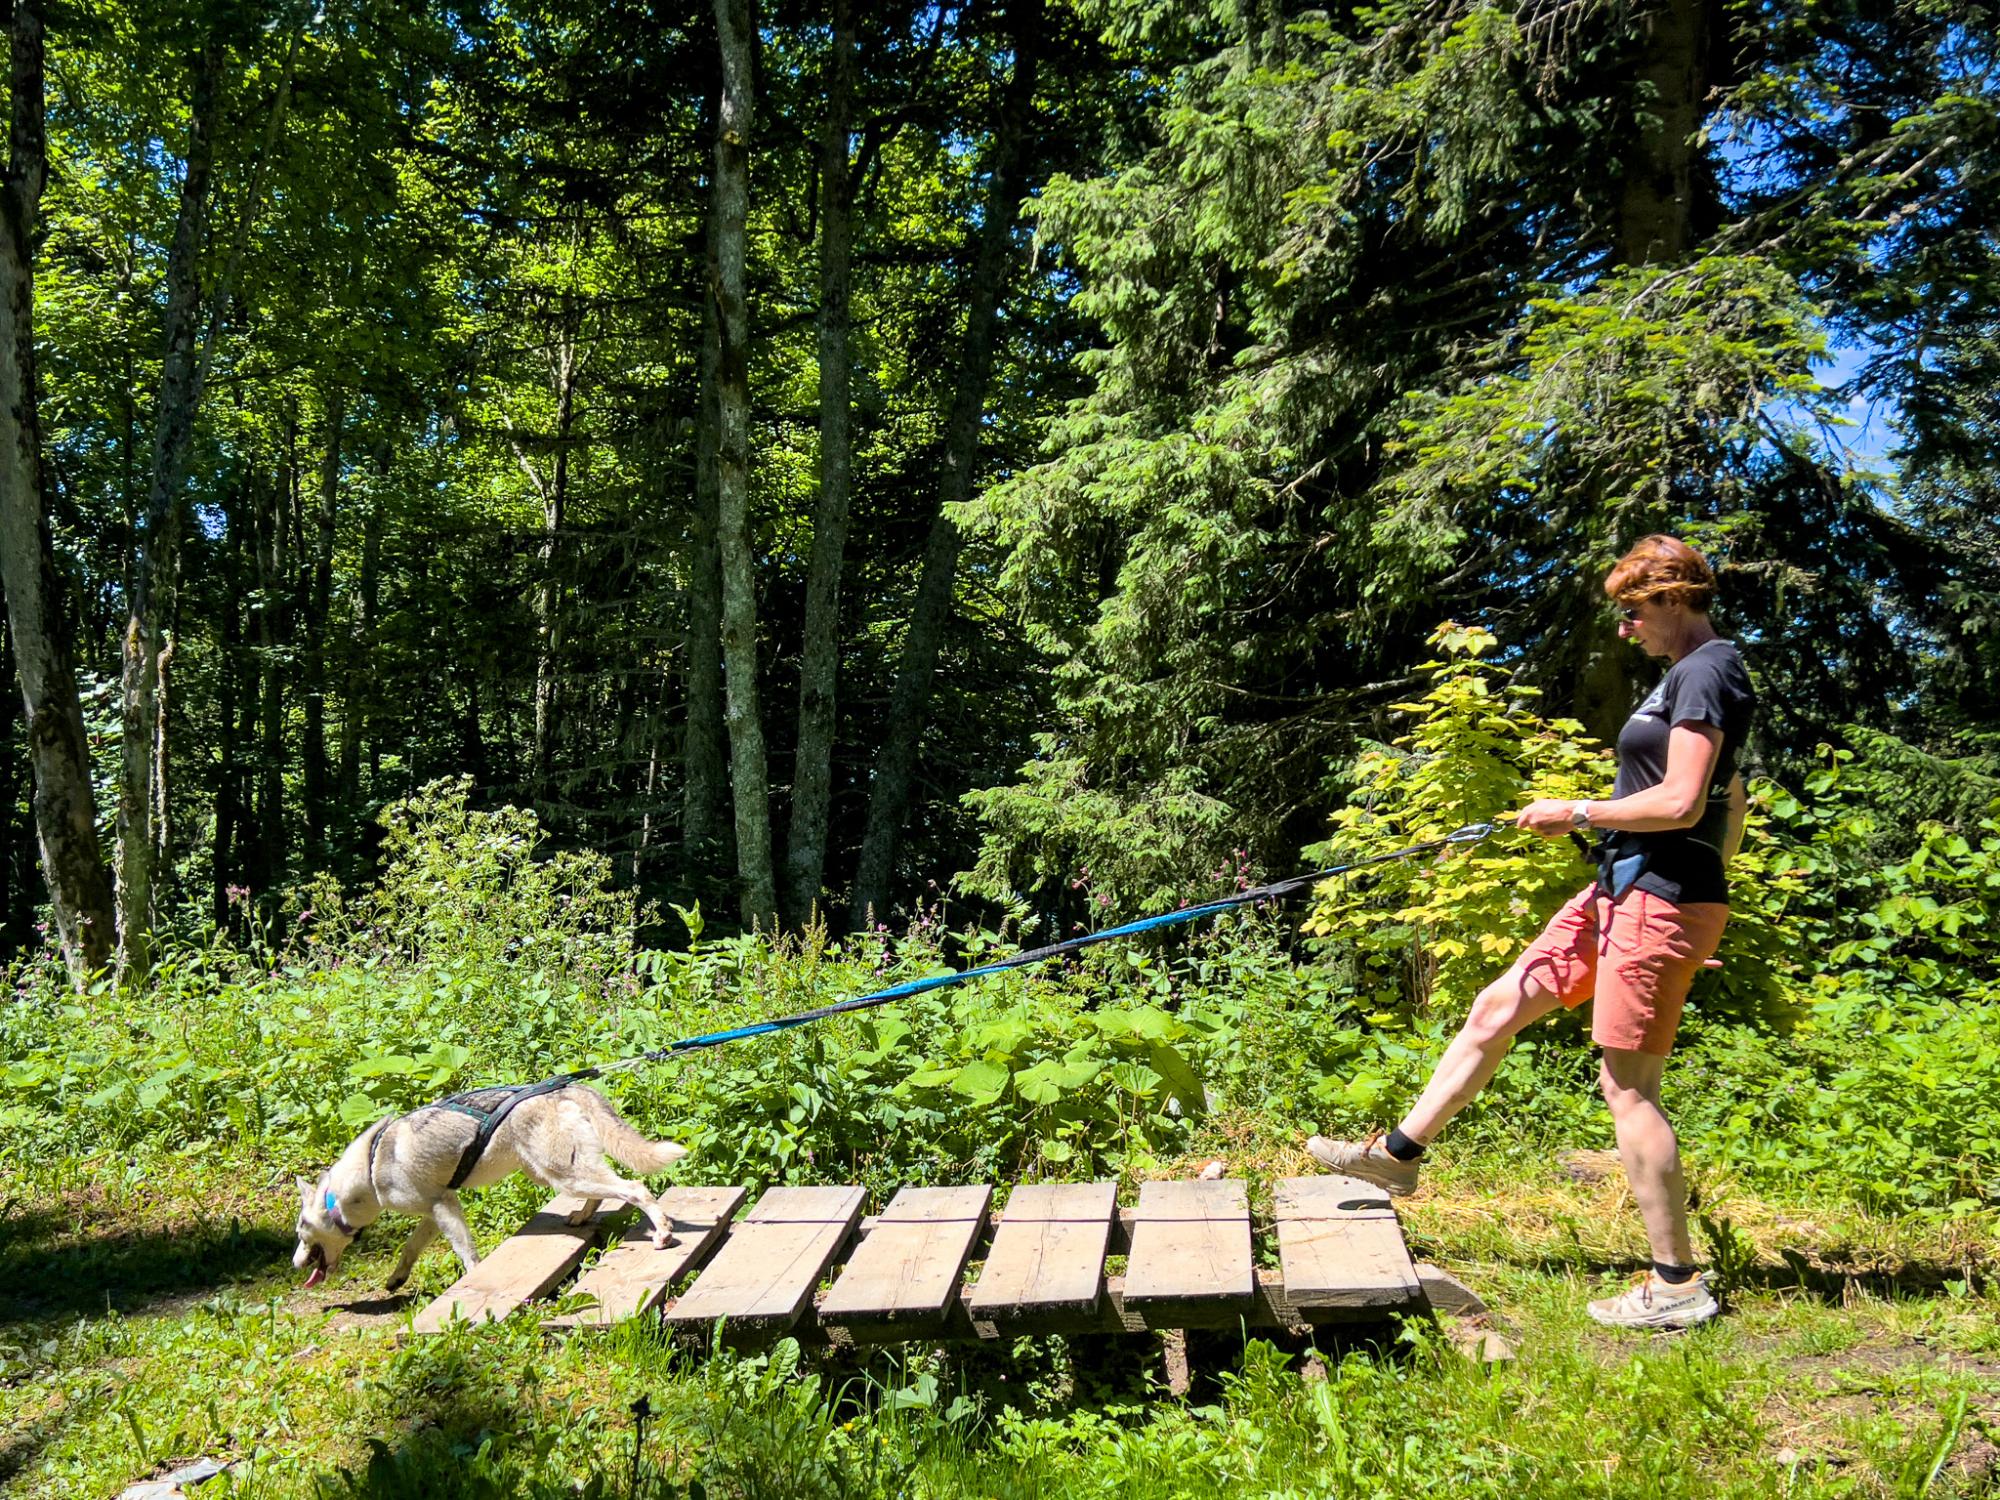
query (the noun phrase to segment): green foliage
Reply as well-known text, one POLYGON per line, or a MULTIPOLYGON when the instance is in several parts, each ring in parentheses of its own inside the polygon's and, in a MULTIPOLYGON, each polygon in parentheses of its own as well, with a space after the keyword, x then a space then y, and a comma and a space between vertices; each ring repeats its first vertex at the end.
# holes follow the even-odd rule
POLYGON ((1007 904, 1019 893, 1039 889, 1086 888, 1098 912, 1154 913, 1213 890, 1213 875, 1202 876, 1233 829, 1228 806, 1201 791, 1201 773, 1193 767, 1174 767, 1157 783, 1141 788, 1097 785, 1087 759, 1064 751, 1059 735, 1038 736, 1039 757, 1019 768, 1018 782, 969 793, 961 800, 977 814, 984 829, 977 863, 956 882, 973 894, 1007 904))
MULTIPOLYGON (((1350 805, 1334 815, 1332 838, 1305 851, 1315 863, 1344 863, 1435 839, 1471 824, 1498 819, 1529 797, 1602 797, 1613 770, 1609 752, 1587 740, 1574 720, 1543 720, 1527 705, 1536 695, 1481 659, 1498 641, 1485 630, 1445 623, 1430 638, 1440 657, 1421 667, 1430 684, 1421 701, 1396 706, 1411 717, 1411 728, 1393 744, 1366 750, 1348 773, 1350 805)), ((1460 1011, 1590 873, 1567 840, 1549 840, 1503 828, 1483 843, 1450 848, 1422 861, 1401 861, 1333 879, 1321 887, 1304 928, 1337 954, 1353 953, 1360 984, 1384 1008, 1439 1005, 1460 1011)))
MULTIPOLYGON (((1343 1130, 1366 1127, 1416 1090, 1470 998, 1584 873, 1565 843, 1509 837, 1417 865, 1390 865, 1322 892, 1309 919, 1322 961, 1299 965, 1268 918, 1229 918, 1163 948, 1100 948, 1071 969, 1010 974, 610 1078, 606 1085, 639 1125, 695 1147, 688 1169, 706 1180, 920 1182, 1077 1179, 1141 1171, 1192 1146, 1214 1111, 1343 1130)), ((21 1176, 73 1173, 107 1153, 252 1151, 291 1169, 319 1165, 368 1121, 474 1084, 522 1081, 937 972, 946 932, 929 913, 891 953, 880 934, 784 944, 736 936, 675 953, 632 949, 629 902, 600 894, 589 860, 535 861, 539 832, 525 814, 475 812, 448 786, 395 810, 393 869, 382 884, 278 954, 195 948, 167 954, 150 995, 70 997, 58 970, 29 968, 0 1020, 0 1167, 21 1176)), ((1700 981, 1669 1080, 1670 1106, 1695 1161, 1766 1183, 1809 1183, 1887 1209, 1964 1215, 2000 1196, 2000 973, 1989 938, 2000 903, 2000 830, 1929 827, 1901 862, 1878 864, 1878 773, 1842 750, 1798 797, 1760 786, 1719 973, 1700 981)), ((1366 755, 1329 852, 1345 859, 1442 833, 1535 791, 1601 791, 1601 754, 1523 705, 1482 658, 1490 639, 1450 626, 1405 744, 1366 755)), ((1606 1139, 1579 1023, 1563 1016, 1522 1040, 1459 1132, 1472 1138, 1606 1139)), ((495 1224, 526 1207, 528 1189, 481 1194, 474 1213, 495 1224)), ((996 951, 994 936, 971 928, 949 935, 964 956, 996 951)))
POLYGON ((1532 299, 1521 321, 1481 353, 1476 374, 1455 391, 1419 394, 1404 421, 1377 535, 1391 553, 1418 553, 1432 570, 1447 565, 1468 534, 1467 521, 1533 498, 1555 507, 1572 551, 1600 551, 1664 522, 1691 488, 1715 487, 1708 503, 1725 513, 1741 506, 1731 477, 1768 438, 1759 418, 1775 403, 1790 402, 1799 417, 1829 418, 1809 366, 1826 345, 1796 285, 1776 267, 1754 259, 1711 256, 1671 270, 1640 266, 1605 276, 1583 294, 1532 299))
POLYGON ((382 810, 381 878, 357 899, 347 900, 332 876, 321 876, 303 888, 301 924, 307 951, 324 946, 353 958, 392 953, 421 963, 448 957, 459 965, 498 966, 541 974, 588 974, 600 985, 613 970, 630 966, 641 912, 632 890, 615 886, 610 859, 589 850, 550 849, 535 812, 510 805, 486 812, 471 807, 472 778, 457 777, 428 784, 382 810))
MULTIPOLYGON (((468 809, 463 784, 438 784, 388 810, 385 878, 354 901, 301 915, 293 950, 273 955, 207 948, 164 959, 150 993, 69 998, 47 969, 0 1018, 7 1062, 0 1111, 13 1131, 0 1158, 17 1165, 146 1141, 189 1150, 216 1143, 280 1151, 291 1166, 322 1159, 370 1121, 476 1084, 525 1081, 936 971, 938 930, 920 924, 894 961, 875 935, 832 949, 811 935, 795 948, 739 936, 676 954, 633 949, 631 896, 606 890, 602 858, 573 852, 538 859, 542 836, 531 813, 468 809)), ((1171 1011, 1174 977, 1137 949, 1047 982, 1013 976, 789 1035, 699 1054, 609 1082, 636 1121, 695 1146, 702 1173, 726 1180, 916 1180, 1118 1172, 1181 1143, 1205 1108, 1203 1073, 1221 1025, 1171 1011)))

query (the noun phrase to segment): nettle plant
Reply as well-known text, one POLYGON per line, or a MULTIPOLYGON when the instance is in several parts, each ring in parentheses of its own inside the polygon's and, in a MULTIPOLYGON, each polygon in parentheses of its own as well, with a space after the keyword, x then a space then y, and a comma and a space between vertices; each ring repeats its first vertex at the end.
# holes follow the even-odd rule
MULTIPOLYGON (((1530 707, 1537 693, 1482 658, 1499 643, 1482 628, 1445 622, 1429 638, 1439 657, 1422 665, 1430 684, 1422 699, 1396 706, 1411 716, 1411 729, 1392 744, 1371 747, 1351 766, 1351 803, 1333 815, 1331 838, 1304 851, 1316 864, 1348 863, 1508 815, 1533 796, 1603 797, 1614 779, 1613 757, 1572 719, 1543 719, 1530 707)), ((1449 847, 1435 855, 1382 865, 1323 883, 1303 930, 1351 953, 1360 994, 1387 1021, 1404 1008, 1463 1007, 1591 873, 1571 843, 1502 828, 1482 843, 1449 847)))

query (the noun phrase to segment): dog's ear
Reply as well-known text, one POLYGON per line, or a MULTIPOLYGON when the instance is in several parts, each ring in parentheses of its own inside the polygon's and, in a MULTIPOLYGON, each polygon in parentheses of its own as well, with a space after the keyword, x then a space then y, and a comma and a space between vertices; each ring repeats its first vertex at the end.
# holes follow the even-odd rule
POLYGON ((303 1177, 296 1177, 295 1181, 299 1191, 302 1203, 310 1203, 313 1195, 313 1184, 303 1177))

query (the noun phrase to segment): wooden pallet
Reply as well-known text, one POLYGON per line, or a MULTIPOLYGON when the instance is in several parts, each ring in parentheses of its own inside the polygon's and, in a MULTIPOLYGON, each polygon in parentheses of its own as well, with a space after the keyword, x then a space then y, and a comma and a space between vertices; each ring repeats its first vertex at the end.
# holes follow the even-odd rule
MULTIPOLYGON (((1352 1178, 1326 1176, 1278 1182, 1269 1225, 1253 1225, 1245 1183, 1230 1180, 1145 1182, 1136 1208, 1118 1208, 1115 1183, 1022 1186, 993 1214, 990 1187, 901 1189, 879 1215, 864 1219, 861 1187, 772 1187, 740 1218, 743 1188, 676 1188, 664 1196, 677 1230, 671 1247, 654 1248, 641 1221, 587 1270, 544 1325, 556 1329, 612 1323, 655 1307, 669 1329, 750 1344, 788 1333, 810 1342, 863 1343, 925 1338, 993 1339, 1020 1333, 1259 1327, 1291 1328, 1425 1310, 1427 1298, 1386 1194, 1352 1178), (1257 1265, 1259 1229, 1279 1261, 1276 1271, 1257 1265), (1106 1267, 1118 1255, 1127 1259, 1121 1274, 1106 1267)), ((417 1331, 435 1331, 455 1316, 500 1317, 553 1291, 610 1226, 566 1224, 567 1201, 558 1199, 417 1317, 417 1331)))

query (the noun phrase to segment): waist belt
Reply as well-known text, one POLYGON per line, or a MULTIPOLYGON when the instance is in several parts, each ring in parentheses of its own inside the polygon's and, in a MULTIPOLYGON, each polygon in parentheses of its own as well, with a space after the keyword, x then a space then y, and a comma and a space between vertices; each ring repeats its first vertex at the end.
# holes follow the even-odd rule
POLYGON ((493 1086, 461 1093, 439 1101, 428 1107, 465 1114, 477 1122, 475 1134, 463 1152, 448 1185, 453 1190, 459 1188, 473 1171, 500 1125, 515 1108, 530 1099, 559 1090, 571 1082, 570 1075, 557 1075, 536 1083, 508 1086, 493 1086))
POLYGON ((1616 902, 1622 900, 1648 868, 1650 850, 1646 844, 1636 839, 1624 838, 1614 831, 1602 837, 1588 853, 1597 866, 1597 888, 1616 902))

